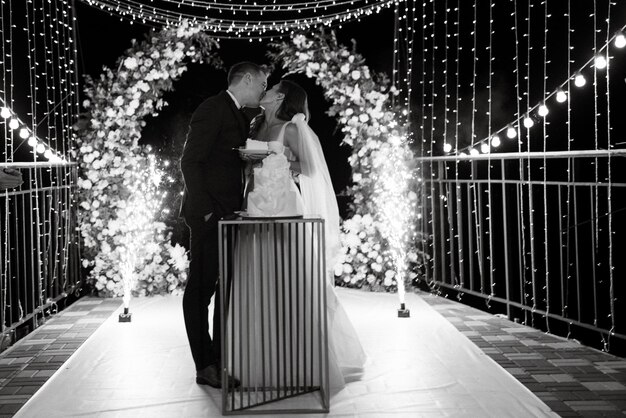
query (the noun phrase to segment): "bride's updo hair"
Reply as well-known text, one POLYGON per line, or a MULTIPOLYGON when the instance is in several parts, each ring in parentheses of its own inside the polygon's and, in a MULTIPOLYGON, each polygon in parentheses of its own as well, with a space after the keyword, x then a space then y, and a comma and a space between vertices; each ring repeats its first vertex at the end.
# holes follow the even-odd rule
POLYGON ((279 82, 278 91, 286 96, 276 112, 276 118, 290 122, 294 115, 300 113, 304 114, 307 120, 309 119, 309 115, 307 97, 306 91, 299 85, 292 81, 283 79, 279 82))

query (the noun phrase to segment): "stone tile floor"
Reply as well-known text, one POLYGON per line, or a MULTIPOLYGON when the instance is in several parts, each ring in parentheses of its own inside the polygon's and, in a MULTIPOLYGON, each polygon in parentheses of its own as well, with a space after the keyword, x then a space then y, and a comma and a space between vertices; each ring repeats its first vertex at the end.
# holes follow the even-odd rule
MULTIPOLYGON (((626 359, 616 357, 559 337, 550 335, 444 298, 423 293, 419 295, 494 360, 514 376, 562 417, 626 417, 626 359)), ((52 318, 45 324, 7 350, 0 354, 0 417, 11 417, 36 392, 121 304, 119 299, 84 298, 52 318)))
POLYGON ((120 299, 83 298, 73 304, 67 309, 52 317, 43 325, 0 354, 0 417, 12 417, 28 400, 69 358, 98 328, 122 303, 120 299))
POLYGON ((608 354, 572 341, 521 325, 499 316, 495 316, 451 300, 427 294, 422 294, 423 299, 427 302, 488 355, 505 369, 562 417, 626 417, 626 359, 608 354))

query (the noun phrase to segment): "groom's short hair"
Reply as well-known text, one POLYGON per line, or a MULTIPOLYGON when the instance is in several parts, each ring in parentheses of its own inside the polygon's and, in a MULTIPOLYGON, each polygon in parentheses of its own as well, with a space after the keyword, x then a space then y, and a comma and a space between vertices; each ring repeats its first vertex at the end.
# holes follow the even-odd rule
POLYGON ((230 69, 227 76, 227 81, 229 86, 237 83, 244 77, 246 73, 250 73, 254 75, 264 74, 268 74, 270 72, 266 66, 246 61, 247 62, 241 62, 233 65, 230 69))

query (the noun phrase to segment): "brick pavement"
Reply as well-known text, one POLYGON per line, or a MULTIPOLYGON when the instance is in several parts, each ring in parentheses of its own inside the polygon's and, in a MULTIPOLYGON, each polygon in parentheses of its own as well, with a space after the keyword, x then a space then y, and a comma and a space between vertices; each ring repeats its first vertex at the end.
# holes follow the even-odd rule
POLYGON ((18 411, 38 389, 42 386, 98 328, 122 304, 120 299, 83 298, 73 304, 67 309, 52 317, 43 325, 0 354, 0 417, 10 417, 18 411))
POLYGON ((605 353, 570 340, 515 323, 503 317, 489 314, 479 310, 445 298, 423 293, 420 296, 474 343, 562 417, 626 417, 626 359, 605 353))

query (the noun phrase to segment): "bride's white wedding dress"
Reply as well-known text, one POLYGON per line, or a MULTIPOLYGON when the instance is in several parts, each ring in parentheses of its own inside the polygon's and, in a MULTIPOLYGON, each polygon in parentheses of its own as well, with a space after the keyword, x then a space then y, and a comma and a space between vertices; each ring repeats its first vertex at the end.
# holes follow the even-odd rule
MULTIPOLYGON (((311 346, 303 329, 316 329, 316 317, 304 309, 292 317, 286 316, 284 306, 290 303, 298 309, 306 304, 303 298, 318 298, 320 293, 310 290, 315 281, 308 273, 321 256, 326 257, 325 289, 327 304, 329 383, 331 393, 337 393, 347 383, 361 378, 366 357, 356 332, 334 290, 332 270, 334 256, 339 253, 339 215, 335 195, 319 141, 304 119, 304 115, 298 114, 291 120, 298 128, 298 158, 301 168, 299 179, 300 190, 292 180, 291 186, 301 196, 305 215, 317 215, 325 219, 326 253, 321 255, 316 251, 317 245, 311 241, 311 228, 302 224, 287 224, 267 225, 265 229, 242 225, 239 230, 238 243, 234 263, 234 277, 244 279, 233 283, 233 301, 230 312, 236 316, 228 322, 235 325, 227 329, 235 343, 229 350, 229 368, 241 381, 242 387, 273 388, 278 386, 287 387, 319 385, 319 346, 311 346), (308 254, 305 260, 296 260, 297 245, 308 254), (255 261, 261 259, 278 261, 265 266, 255 261), (294 235, 301 237, 301 243, 293 244, 294 235), (292 299, 295 294, 302 295, 300 300, 292 299), (298 277, 302 281, 297 283, 290 279, 298 277)), ((286 124, 282 128, 276 141, 283 143, 286 124)), ((287 147, 286 152, 288 158, 291 153, 287 147)))

